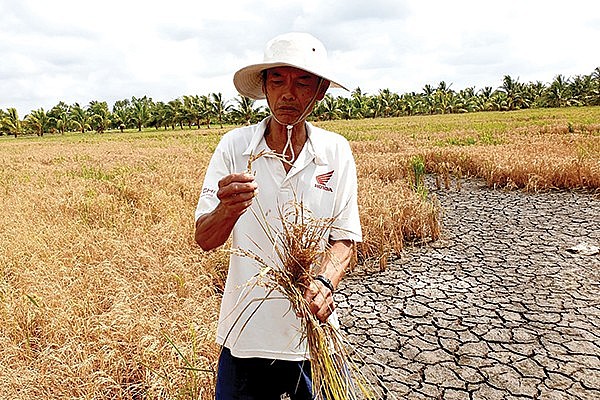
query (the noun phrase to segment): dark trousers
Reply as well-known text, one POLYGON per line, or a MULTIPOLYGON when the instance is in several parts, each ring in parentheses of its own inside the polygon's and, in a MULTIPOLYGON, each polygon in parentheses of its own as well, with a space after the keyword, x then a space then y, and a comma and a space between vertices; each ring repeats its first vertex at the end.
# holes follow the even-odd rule
POLYGON ((288 394, 291 400, 313 400, 310 361, 288 361, 257 358, 239 358, 232 356, 228 348, 223 348, 219 359, 217 375, 216 394, 216 400, 280 400, 283 394, 288 394))

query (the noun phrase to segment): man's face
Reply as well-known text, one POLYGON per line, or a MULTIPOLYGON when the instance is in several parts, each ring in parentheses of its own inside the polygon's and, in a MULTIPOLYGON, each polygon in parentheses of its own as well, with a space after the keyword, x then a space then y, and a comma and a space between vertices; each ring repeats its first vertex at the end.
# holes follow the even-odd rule
POLYGON ((317 101, 322 99, 328 87, 328 82, 324 81, 319 89, 319 77, 302 70, 292 67, 277 67, 267 70, 264 86, 265 95, 266 95, 272 108, 271 112, 283 123, 290 124, 296 123, 298 119, 309 105, 314 97, 317 101))

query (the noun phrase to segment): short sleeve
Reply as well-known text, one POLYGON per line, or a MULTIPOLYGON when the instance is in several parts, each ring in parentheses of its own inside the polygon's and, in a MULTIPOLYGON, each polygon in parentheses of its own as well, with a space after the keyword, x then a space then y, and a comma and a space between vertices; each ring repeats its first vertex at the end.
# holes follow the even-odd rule
POLYGON ((212 156, 205 174, 203 185, 195 212, 195 221, 197 221, 201 215, 209 213, 213 211, 219 203, 217 192, 219 188, 218 183, 224 177, 232 173, 232 161, 228 154, 226 141, 221 140, 214 152, 212 156))
POLYGON ((340 150, 343 155, 339 158, 344 161, 341 170, 343 171, 342 175, 338 181, 337 196, 335 203, 334 216, 335 220, 331 227, 330 240, 351 240, 355 242, 362 242, 362 232, 360 222, 357 198, 357 192, 358 188, 356 166, 349 144, 345 140, 340 150))

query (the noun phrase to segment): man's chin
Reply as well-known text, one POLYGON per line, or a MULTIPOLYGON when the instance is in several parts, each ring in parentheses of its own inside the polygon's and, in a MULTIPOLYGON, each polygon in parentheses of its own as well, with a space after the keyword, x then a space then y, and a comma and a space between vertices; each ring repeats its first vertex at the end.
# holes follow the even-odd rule
POLYGON ((289 113, 285 112, 283 113, 276 113, 275 116, 276 118, 276 122, 280 122, 279 123, 284 125, 295 124, 299 118, 299 114, 290 112, 289 113))

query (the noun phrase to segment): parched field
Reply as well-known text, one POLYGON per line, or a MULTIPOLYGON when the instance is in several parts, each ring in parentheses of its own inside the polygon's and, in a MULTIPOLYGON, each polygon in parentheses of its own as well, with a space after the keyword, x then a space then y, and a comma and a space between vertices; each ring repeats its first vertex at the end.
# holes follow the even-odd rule
MULTIPOLYGON (((37 138, 0 137, 0 385, 0 398, 30 399, 99 398, 211 398, 217 349, 213 342, 227 252, 203 253, 193 242, 193 214, 206 164, 224 129, 186 131, 151 131, 139 133, 75 134, 37 138)), ((358 268, 384 267, 388 255, 401 251, 406 241, 430 241, 439 237, 443 210, 434 195, 421 182, 422 172, 434 173, 438 187, 456 189, 462 177, 481 177, 490 187, 536 191, 582 189, 596 193, 600 187, 600 107, 454 115, 444 115, 319 123, 322 127, 339 132, 351 140, 359 172, 360 208, 366 242, 359 247, 358 268)))

